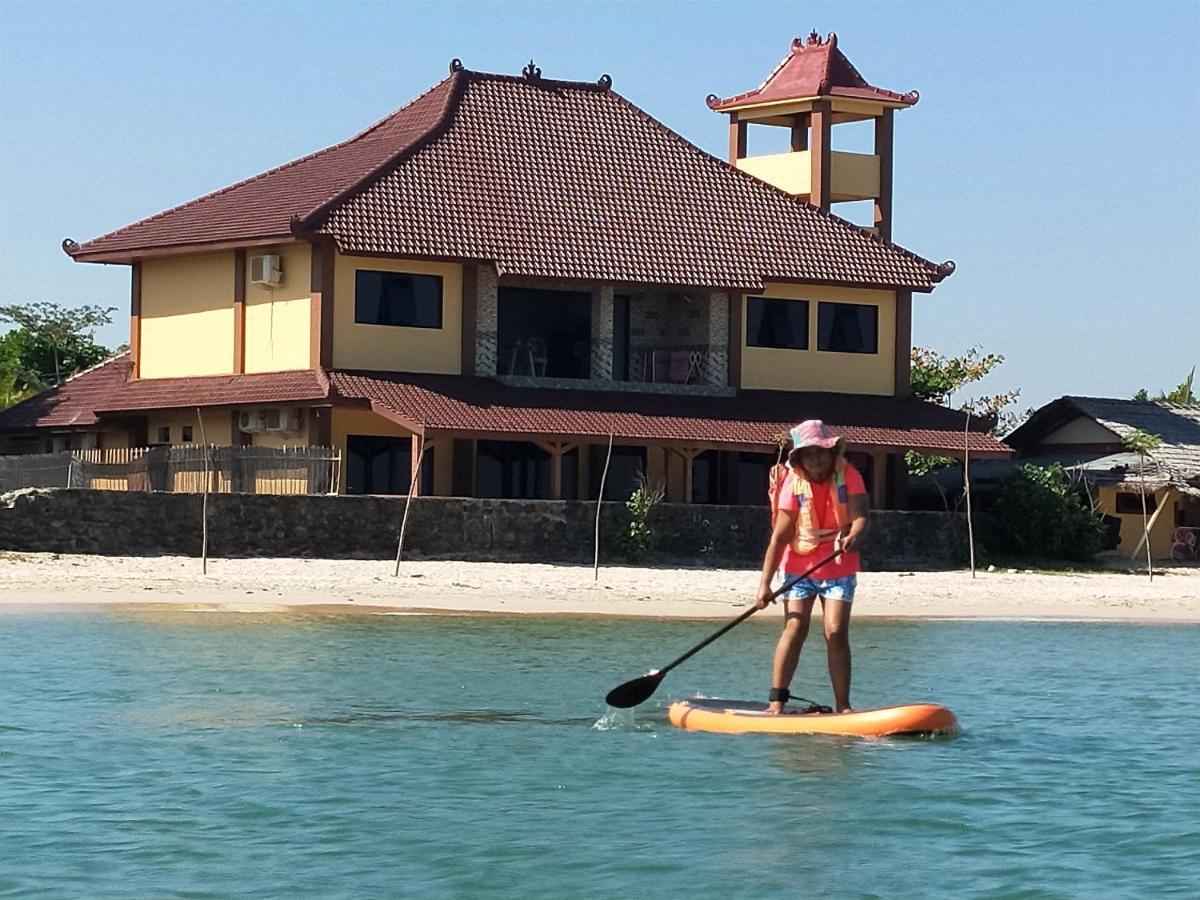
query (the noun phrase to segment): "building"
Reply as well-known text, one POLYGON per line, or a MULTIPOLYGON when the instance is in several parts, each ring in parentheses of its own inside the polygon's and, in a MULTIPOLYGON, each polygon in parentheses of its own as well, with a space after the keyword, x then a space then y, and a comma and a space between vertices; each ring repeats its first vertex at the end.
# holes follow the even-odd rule
POLYGON ((1146 512, 1149 517, 1150 548, 1153 558, 1192 561, 1199 559, 1200 533, 1200 405, 1103 398, 1064 396, 1042 407, 1005 439, 1017 451, 1016 462, 1059 463, 1084 477, 1093 492, 1099 511, 1120 521, 1118 553, 1132 558, 1145 551, 1142 488, 1146 488, 1146 512), (1144 459, 1126 450, 1121 439, 1138 430, 1157 436, 1161 445, 1144 459))
POLYGON ((878 507, 904 505, 904 451, 960 455, 968 438, 972 457, 1003 456, 1008 449, 978 425, 965 434, 963 415, 910 397, 911 302, 954 271, 891 243, 892 116, 918 99, 869 85, 836 46, 814 34, 798 40, 759 89, 708 104, 730 120, 730 160, 713 158, 619 95, 607 75, 592 83, 550 80, 531 62, 518 77, 473 72, 452 60, 449 75, 418 98, 349 140, 82 244, 67 239, 63 249, 77 261, 130 266, 130 352, 0 414, 1 449, 116 447, 200 441, 239 444, 311 443, 342 449, 346 462, 342 490, 352 493, 405 493, 417 464, 421 492, 441 495, 594 498, 612 444, 606 497, 627 497, 640 470, 665 485, 669 502, 761 503, 778 433, 802 418, 823 417, 848 438, 878 507), (830 141, 840 124, 873 121, 874 154, 838 153, 830 141), (787 129, 789 153, 747 157, 749 127, 787 129), (835 203, 872 200, 873 223, 863 228, 830 213, 835 203))

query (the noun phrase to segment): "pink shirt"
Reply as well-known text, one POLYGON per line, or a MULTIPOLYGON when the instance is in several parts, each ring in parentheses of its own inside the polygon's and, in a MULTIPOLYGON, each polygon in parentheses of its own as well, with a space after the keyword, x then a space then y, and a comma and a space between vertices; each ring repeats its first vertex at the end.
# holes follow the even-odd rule
MULTIPOLYGON (((813 501, 813 518, 814 526, 821 529, 833 529, 837 527, 834 509, 834 478, 832 475, 825 483, 811 482, 813 501)), ((820 543, 815 551, 809 554, 797 554, 790 544, 784 550, 782 569, 789 574, 801 574, 815 563, 833 553, 835 548, 833 539, 820 543)), ((856 552, 843 553, 837 560, 822 566, 809 576, 816 579, 831 579, 845 577, 860 571, 860 555, 856 552)), ((795 474, 789 472, 776 499, 776 509, 793 512, 799 508, 795 492, 795 474)), ((865 484, 860 473, 847 462, 845 469, 845 477, 848 496, 866 495, 865 484)))

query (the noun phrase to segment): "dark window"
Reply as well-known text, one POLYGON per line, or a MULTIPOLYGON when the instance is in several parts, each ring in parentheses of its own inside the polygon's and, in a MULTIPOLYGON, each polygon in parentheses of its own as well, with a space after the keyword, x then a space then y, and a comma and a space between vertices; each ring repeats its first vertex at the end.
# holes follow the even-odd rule
MULTIPOLYGON (((551 455, 534 444, 526 442, 482 441, 477 442, 476 475, 476 496, 487 498, 522 499, 549 499, 552 495, 551 455)), ((563 456, 563 497, 572 498, 576 492, 576 467, 571 459, 576 455, 574 451, 563 456)))
POLYGON ((765 506, 769 504, 768 495, 770 469, 776 463, 777 455, 745 452, 733 453, 733 469, 730 488, 731 502, 741 505, 758 505, 765 506))
POLYGON ((182 432, 181 439, 183 443, 193 443, 193 426, 182 426, 182 432))
POLYGON ((870 305, 849 304, 823 302, 818 304, 818 350, 825 351, 874 354, 878 352, 878 307, 870 305))
POLYGON ((162 426, 157 429, 157 443, 164 444, 170 444, 170 428, 166 426, 162 426))
POLYGON ((874 465, 874 457, 867 453, 850 451, 846 455, 847 462, 855 468, 863 478, 865 490, 868 497, 872 495, 875 478, 874 465))
MULTIPOLYGON (((1142 501, 1141 494, 1124 492, 1116 494, 1115 511, 1120 514, 1135 514, 1140 515, 1142 511, 1142 501)), ((1148 514, 1153 513, 1157 507, 1157 501, 1154 493, 1147 493, 1145 497, 1146 504, 1145 508, 1148 514)))
MULTIPOLYGON (((347 439, 347 494, 379 494, 408 495, 412 474, 412 450, 410 438, 403 438, 349 435, 347 439)), ((433 493, 434 450, 427 450, 422 465, 420 492, 426 495, 433 493)))
POLYGON ((803 350, 808 348, 808 314, 809 306, 808 301, 772 299, 750 296, 747 300, 746 346, 803 350))
POLYGON ((630 332, 631 322, 631 299, 629 295, 615 295, 613 299, 613 352, 612 356, 613 374, 613 381, 629 381, 630 332))
POLYGON ((428 328, 442 328, 442 278, 438 276, 360 270, 356 272, 355 295, 355 323, 428 328))
POLYGON ((497 317, 498 374, 585 379, 591 378, 591 293, 515 288, 500 288, 497 317))
POLYGON ((723 486, 721 455, 718 451, 710 450, 697 455, 692 461, 692 491, 691 502, 701 504, 718 504, 722 502, 723 486))
MULTIPOLYGON (((607 476, 604 480, 604 500, 625 501, 638 488, 642 476, 646 469, 646 449, 642 447, 614 446, 607 476)), ((603 476, 608 447, 604 445, 593 445, 589 459, 589 499, 596 499, 603 476)))

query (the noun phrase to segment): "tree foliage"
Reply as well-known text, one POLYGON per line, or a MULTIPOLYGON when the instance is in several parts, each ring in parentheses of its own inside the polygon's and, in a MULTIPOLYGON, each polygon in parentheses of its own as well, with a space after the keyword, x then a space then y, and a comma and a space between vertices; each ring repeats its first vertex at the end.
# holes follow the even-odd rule
POLYGON ((1102 547, 1104 527, 1102 518, 1094 513, 1075 486, 1071 484, 1061 464, 1055 463, 1046 467, 1023 465, 1004 481, 996 498, 981 517, 980 529, 983 542, 990 555, 1033 560, 1090 560, 1102 547))
POLYGON ((99 363, 110 355, 110 350, 95 342, 92 333, 94 328, 111 323, 112 308, 89 306, 70 308, 45 302, 20 305, 0 306, 0 321, 16 326, 0 337, 0 403, 5 407, 58 383, 73 372, 99 363))
POLYGON ((1131 399, 1138 401, 1163 401, 1184 404, 1194 404, 1200 402, 1194 389, 1195 366, 1193 367, 1183 381, 1170 391, 1161 391, 1153 397, 1149 397, 1149 392, 1144 388, 1139 389, 1131 399))
MULTIPOLYGON (((910 380, 914 396, 940 405, 951 406, 953 396, 965 387, 982 379, 1004 362, 1004 355, 991 353, 984 354, 980 347, 972 347, 964 355, 957 357, 946 356, 929 347, 912 347, 911 352, 910 380)), ((959 404, 958 408, 980 418, 994 421, 993 432, 1000 433, 1010 430, 1017 422, 1017 415, 1005 409, 1019 398, 1019 388, 1002 393, 971 399, 959 404)), ((954 458, 943 456, 930 456, 910 451, 905 456, 910 475, 921 476, 953 464, 954 458)))

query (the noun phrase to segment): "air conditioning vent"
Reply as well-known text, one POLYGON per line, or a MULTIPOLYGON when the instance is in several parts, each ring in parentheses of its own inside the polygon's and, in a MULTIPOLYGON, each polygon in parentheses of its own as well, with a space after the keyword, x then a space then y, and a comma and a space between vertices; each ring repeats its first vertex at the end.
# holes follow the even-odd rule
POLYGON ((272 286, 279 284, 282 279, 281 257, 276 254, 265 254, 257 256, 250 257, 250 283, 255 284, 272 286))
POLYGON ((239 411, 239 430, 246 433, 299 434, 302 428, 302 420, 300 408, 291 408, 269 407, 239 411))

